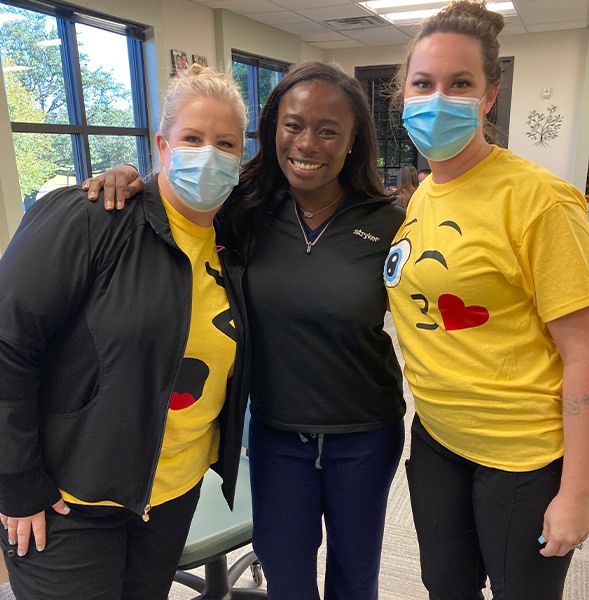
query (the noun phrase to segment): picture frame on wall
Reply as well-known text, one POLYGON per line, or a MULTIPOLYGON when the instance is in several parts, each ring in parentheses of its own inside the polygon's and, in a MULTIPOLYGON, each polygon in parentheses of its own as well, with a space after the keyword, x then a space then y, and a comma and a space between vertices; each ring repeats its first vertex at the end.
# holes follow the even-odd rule
POLYGON ((197 63, 201 66, 203 67, 207 67, 208 66, 208 62, 206 56, 193 54, 192 57, 192 64, 197 63))
POLYGON ((176 75, 187 69, 189 65, 188 61, 188 57, 187 53, 181 50, 171 49, 172 75, 176 75))

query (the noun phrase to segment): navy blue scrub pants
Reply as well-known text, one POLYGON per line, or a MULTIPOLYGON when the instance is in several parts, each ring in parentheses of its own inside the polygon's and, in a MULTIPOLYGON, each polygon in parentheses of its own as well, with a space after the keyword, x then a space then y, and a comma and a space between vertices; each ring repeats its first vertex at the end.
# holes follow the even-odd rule
POLYGON ((37 552, 32 537, 28 553, 22 557, 16 556, 16 547, 8 545, 6 531, 1 527, 1 543, 12 589, 17 600, 166 600, 199 498, 201 483, 182 496, 151 509, 149 522, 145 523, 142 518, 123 508, 70 506, 72 510, 68 516, 60 516, 51 509, 46 513, 47 525, 47 544, 44 551, 37 552))
POLYGON ((394 427, 359 433, 314 435, 282 431, 261 423, 252 410, 249 444, 253 508, 253 546, 265 572, 269 600, 319 600, 317 581, 317 554, 322 541, 322 516, 325 521, 327 548, 324 600, 376 600, 378 596, 378 576, 388 494, 402 451, 404 439, 404 427, 402 419, 394 427))
POLYGON ((510 472, 484 467, 456 455, 435 441, 416 417, 412 427, 410 458, 406 464, 413 513, 420 549, 422 578, 432 600, 482 600, 486 577, 490 579, 494 600, 561 600, 566 573, 572 557, 572 551, 563 557, 544 557, 538 552, 541 548, 538 539, 542 531, 544 512, 559 489, 562 463, 560 459, 538 470, 527 472, 510 472))

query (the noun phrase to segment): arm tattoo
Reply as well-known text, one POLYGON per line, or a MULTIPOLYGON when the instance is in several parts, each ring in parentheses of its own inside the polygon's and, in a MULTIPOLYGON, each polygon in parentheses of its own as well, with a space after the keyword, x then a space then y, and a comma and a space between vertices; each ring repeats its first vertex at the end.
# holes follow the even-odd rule
POLYGON ((585 395, 585 396, 577 398, 567 398, 563 397, 562 402, 563 417, 574 416, 581 414, 583 409, 583 405, 589 406, 589 395, 585 395))

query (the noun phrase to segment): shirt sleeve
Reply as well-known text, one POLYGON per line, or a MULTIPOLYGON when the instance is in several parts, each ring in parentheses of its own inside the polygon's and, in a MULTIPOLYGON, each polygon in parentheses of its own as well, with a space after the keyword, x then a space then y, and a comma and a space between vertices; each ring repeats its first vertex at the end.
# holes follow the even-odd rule
POLYGON ((537 217, 525 233, 519 257, 525 280, 529 286, 540 318, 546 323, 589 306, 589 224, 582 196, 568 185, 564 183, 550 188, 555 201, 537 217))
POLYGON ((40 437, 40 414, 39 399, 40 377, 46 357, 48 343, 64 324, 68 317, 83 301, 87 284, 92 277, 89 258, 89 234, 87 210, 78 190, 67 188, 49 194, 28 210, 0 262, 0 511, 11 516, 27 516, 48 508, 60 498, 59 490, 44 469, 40 437))

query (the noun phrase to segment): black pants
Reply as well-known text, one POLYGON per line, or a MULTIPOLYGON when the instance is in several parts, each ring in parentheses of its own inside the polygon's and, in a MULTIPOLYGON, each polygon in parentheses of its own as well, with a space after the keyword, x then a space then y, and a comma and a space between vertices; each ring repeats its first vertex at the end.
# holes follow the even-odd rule
POLYGON ((150 511, 150 520, 146 523, 138 516, 125 509, 101 507, 78 507, 72 504, 69 516, 61 516, 51 510, 47 511, 47 546, 41 553, 36 550, 32 538, 28 553, 23 557, 18 557, 7 544, 7 532, 0 526, 2 546, 12 589, 17 600, 166 600, 199 498, 201 483, 189 492, 150 511))
POLYGON ((545 509, 558 492, 563 460, 558 460, 541 469, 529 472, 508 472, 484 467, 455 455, 432 439, 416 417, 412 429, 411 455, 406 465, 413 513, 419 544, 423 582, 429 593, 430 600, 482 600, 486 577, 490 579, 494 600, 560 600, 572 552, 564 557, 544 557, 539 553, 540 547, 537 537, 541 534, 545 509))

